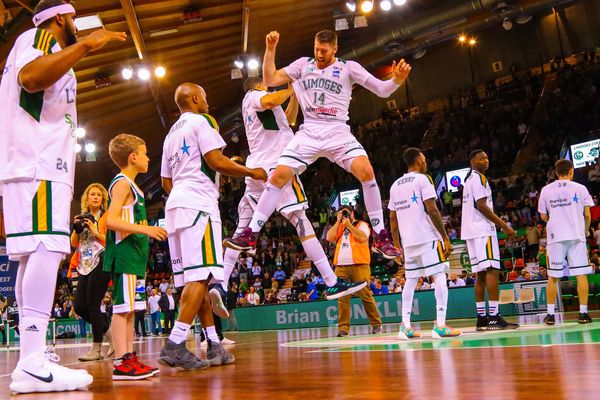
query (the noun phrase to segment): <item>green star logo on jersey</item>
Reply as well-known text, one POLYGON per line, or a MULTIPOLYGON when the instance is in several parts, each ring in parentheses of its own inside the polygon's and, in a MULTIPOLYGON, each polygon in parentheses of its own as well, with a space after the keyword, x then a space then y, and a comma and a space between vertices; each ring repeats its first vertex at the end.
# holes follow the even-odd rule
POLYGON ((188 156, 190 155, 189 150, 190 146, 187 146, 185 138, 184 138, 183 142, 183 146, 181 147, 182 153, 183 154, 187 154, 188 156))

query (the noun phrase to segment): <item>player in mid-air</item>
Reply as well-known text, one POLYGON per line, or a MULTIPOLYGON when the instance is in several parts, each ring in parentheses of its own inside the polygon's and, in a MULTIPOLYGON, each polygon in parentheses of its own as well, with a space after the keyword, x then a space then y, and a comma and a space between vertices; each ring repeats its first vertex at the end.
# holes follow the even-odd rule
POLYGON ((465 180, 462 201, 461 239, 467 241, 467 248, 472 269, 477 275, 475 286, 476 305, 478 317, 475 330, 495 330, 516 329, 520 325, 507 322, 499 313, 499 287, 500 257, 496 226, 500 226, 508 237, 515 237, 515 231, 505 222, 495 214, 493 210, 492 191, 485 174, 489 167, 489 159, 484 150, 479 149, 471 151, 470 162, 471 169, 465 180), (485 296, 486 287, 488 294, 489 316, 486 312, 485 296))
MULTIPOLYGON (((297 112, 297 104, 291 84, 287 89, 269 93, 260 77, 250 77, 244 83, 245 96, 242 102, 242 112, 250 153, 245 164, 250 167, 261 167, 268 171, 273 171, 282 152, 294 137, 293 132, 289 126, 289 120, 293 121, 297 112), (289 98, 291 99, 285 112, 281 105, 289 98)), ((330 288, 327 293, 327 299, 335 299, 359 291, 367 283, 353 284, 338 280, 328 262, 320 262, 322 250, 311 223, 306 216, 305 210, 308 206, 307 199, 299 176, 295 175, 282 188, 277 209, 295 228, 307 254, 316 264, 326 283, 330 288)), ((249 225, 259 199, 265 189, 265 183, 246 177, 246 189, 238 207, 239 221, 236 233, 240 233, 249 225)), ((240 251, 227 247, 224 258, 224 271, 226 284, 240 251)))
POLYGON ((414 294, 418 278, 433 276, 436 302, 437 318, 432 331, 432 337, 439 339, 447 337, 459 336, 461 332, 446 325, 446 314, 448 298, 448 289, 446 281, 446 272, 449 268, 448 256, 453 249, 444 226, 441 215, 436 205, 437 195, 431 177, 426 175, 427 167, 426 158, 418 148, 411 147, 405 150, 403 154, 404 161, 408 168, 408 172, 394 182, 390 190, 390 198, 389 202, 391 231, 395 244, 399 246, 401 238, 405 261, 406 282, 402 292, 402 324, 399 331, 398 337, 405 340, 421 336, 411 327, 410 318, 414 294))
POLYGON ((589 261, 586 243, 586 234, 589 230, 591 221, 590 207, 594 206, 593 200, 585 186, 572 181, 574 174, 573 164, 569 161, 562 159, 555 162, 555 172, 558 179, 547 185, 541 190, 538 205, 538 210, 542 218, 547 224, 547 250, 549 262, 548 270, 547 299, 548 314, 543 321, 548 325, 555 325, 555 302, 557 292, 556 283, 564 276, 575 276, 577 281, 577 288, 580 306, 578 322, 582 324, 593 322, 587 310, 589 292, 587 274, 594 273, 589 261))
POLYGON ((6 60, 0 86, 0 175, 7 240, 6 247, 9 257, 19 263, 15 289, 20 318, 20 360, 11 375, 10 390, 19 393, 60 391, 80 389, 90 385, 94 378, 84 370, 70 369, 56 364, 57 356, 45 352, 46 335, 54 294, 58 268, 63 256, 71 252, 69 240, 69 221, 74 179, 77 117, 76 100, 77 82, 72 68, 90 52, 102 48, 110 41, 127 39, 125 34, 102 30, 95 31, 81 41, 77 40, 74 18, 76 11, 69 2, 60 0, 40 0, 33 11, 33 28, 22 33, 17 39, 6 60))
MULTIPOLYGON (((412 68, 402 60, 392 65, 392 79, 385 81, 377 79, 356 62, 342 60, 335 57, 338 48, 336 32, 325 30, 316 34, 314 44, 314 57, 302 57, 279 71, 275 66, 275 52, 279 39, 279 32, 270 32, 266 37, 266 47, 263 64, 263 78, 266 86, 277 86, 292 82, 295 93, 304 115, 304 124, 282 153, 259 201, 249 226, 233 238, 223 241, 226 247, 244 251, 254 249, 259 231, 280 202, 284 186, 320 157, 325 157, 354 175, 362 184, 364 200, 374 232, 373 250, 380 253, 387 259, 395 259, 401 252, 393 246, 384 225, 381 197, 372 166, 363 147, 352 134, 347 124, 349 105, 352 93, 352 86, 356 83, 382 97, 388 97, 404 82, 412 68)), ((320 270, 327 270, 328 260, 322 249, 314 249, 319 255, 311 258, 320 270)))

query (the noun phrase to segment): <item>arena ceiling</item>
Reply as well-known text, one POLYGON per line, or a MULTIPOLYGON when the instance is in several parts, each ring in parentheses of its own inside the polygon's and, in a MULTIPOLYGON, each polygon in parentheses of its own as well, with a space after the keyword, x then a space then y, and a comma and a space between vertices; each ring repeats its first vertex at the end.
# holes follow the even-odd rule
MULTIPOLYGON (((353 21, 342 0, 166 0, 79 0, 74 3, 79 17, 98 14, 106 29, 128 32, 129 38, 125 43, 111 44, 81 61, 75 68, 78 84, 78 112, 80 125, 87 129, 87 139, 96 142, 96 162, 78 162, 76 178, 76 194, 92 181, 108 182, 115 171, 107 155, 107 146, 109 139, 121 132, 135 133, 147 140, 154 172, 158 171, 163 137, 178 114, 173 98, 175 87, 183 81, 197 82, 206 89, 211 112, 218 120, 224 133, 235 125, 242 96, 241 79, 231 80, 233 61, 244 53, 262 59, 265 34, 274 29, 282 33, 276 61, 281 66, 303 55, 311 55, 313 34, 322 29, 333 28, 336 17, 348 17, 351 29, 340 31, 340 47, 338 54, 364 63, 372 69, 389 63, 390 53, 399 56, 450 38, 463 31, 482 27, 483 22, 501 24, 503 11, 496 0, 408 0, 404 6, 385 12, 376 7, 367 17, 368 27, 352 29, 353 21), (121 75, 122 67, 131 66, 135 69, 142 64, 149 67, 164 66, 167 72, 165 78, 145 81, 135 78, 126 81, 121 75)), ((0 68, 18 34, 32 27, 30 10, 37 0, 0 0, 0 11, 5 7, 14 19, 11 29, 3 36, 0 49, 0 68)), ((562 1, 542 0, 515 0, 505 2, 516 6, 508 12, 517 12, 522 7, 549 7, 562 1)), ((158 190, 156 173, 149 176, 142 186, 145 190, 158 190)))

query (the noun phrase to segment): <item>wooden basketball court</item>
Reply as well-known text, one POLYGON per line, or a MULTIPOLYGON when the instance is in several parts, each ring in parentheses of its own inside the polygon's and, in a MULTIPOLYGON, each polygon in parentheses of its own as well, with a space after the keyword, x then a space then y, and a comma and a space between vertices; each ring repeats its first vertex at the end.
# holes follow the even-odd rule
MULTIPOLYGON (((111 378, 111 360, 81 364, 76 357, 88 350, 89 344, 79 339, 58 341, 56 352, 61 358, 61 364, 86 369, 94 375, 94 382, 87 391, 13 396, 20 399, 176 399, 195 398, 218 399, 435 399, 598 399, 600 368, 600 322, 580 326, 573 319, 577 314, 568 314, 565 321, 553 327, 540 326, 537 316, 520 319, 523 328, 515 331, 478 333, 473 330, 474 322, 469 320, 452 321, 454 327, 464 327, 462 337, 444 340, 432 340, 430 335, 431 323, 416 324, 423 334, 421 339, 408 342, 396 340, 397 324, 386 325, 382 334, 369 336, 368 327, 354 327, 349 337, 335 338, 335 328, 237 333, 227 333, 228 337, 238 342, 229 348, 236 356, 236 364, 200 371, 180 372, 161 366, 160 377, 136 382, 113 382, 111 378)), ((9 398, 8 386, 11 372, 17 361, 18 351, 2 351, 0 376, 1 398, 9 398)), ((157 337, 137 341, 136 348, 142 360, 154 364, 165 338, 157 337)), ((198 340, 187 343, 203 356, 205 347, 198 340)))

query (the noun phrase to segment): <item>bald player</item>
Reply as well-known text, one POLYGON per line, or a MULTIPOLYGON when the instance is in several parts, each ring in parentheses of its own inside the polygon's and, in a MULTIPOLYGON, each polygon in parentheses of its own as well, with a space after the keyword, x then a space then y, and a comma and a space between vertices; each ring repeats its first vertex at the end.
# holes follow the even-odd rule
POLYGON ((72 68, 90 52, 101 48, 113 40, 126 41, 126 34, 102 30, 95 31, 81 41, 77 40, 74 19, 76 12, 72 4, 59 0, 40 0, 33 11, 33 28, 22 33, 16 40, 7 58, 0 85, 0 180, 7 237, 6 248, 10 259, 19 262, 15 289, 20 318, 20 350, 19 361, 11 376, 10 390, 19 393, 43 392, 73 390, 86 387, 94 379, 86 371, 66 368, 56 364, 57 358, 46 354, 46 334, 53 302, 58 267, 65 255, 71 252, 69 240, 69 221, 74 179, 76 138, 74 132, 77 125, 76 94, 77 82, 72 68))
POLYGON ((245 177, 265 181, 268 177, 262 168, 248 168, 237 164, 222 154, 222 150, 226 145, 219 134, 216 122, 208 113, 208 107, 205 90, 196 84, 183 83, 176 90, 175 99, 182 116, 171 128, 164 141, 161 170, 162 186, 169 195, 166 205, 166 228, 169 234, 169 244, 175 285, 183 288, 178 318, 160 355, 159 363, 185 370, 206 368, 212 365, 232 364, 235 358, 222 347, 215 329, 208 291, 208 283, 220 283, 223 279, 223 254, 221 240, 222 228, 218 205, 219 189, 219 173, 234 177, 245 177), (191 324, 197 312, 211 345, 207 354, 208 361, 199 359, 187 349, 185 345, 191 324))

